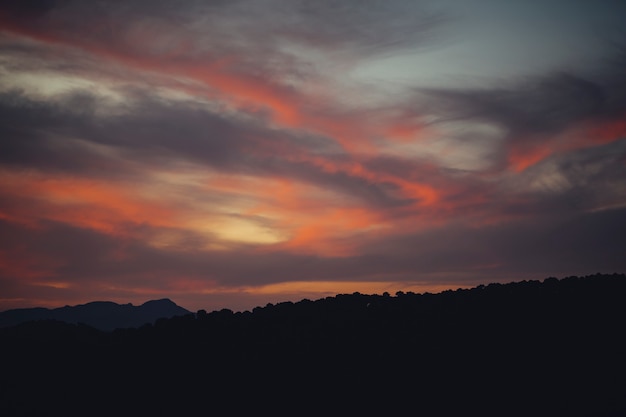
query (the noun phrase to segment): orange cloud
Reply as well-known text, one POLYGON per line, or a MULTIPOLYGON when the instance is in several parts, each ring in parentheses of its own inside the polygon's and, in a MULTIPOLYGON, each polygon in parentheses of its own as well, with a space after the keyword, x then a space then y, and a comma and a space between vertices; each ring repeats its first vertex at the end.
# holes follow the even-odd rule
POLYGON ((314 213, 309 217, 307 222, 301 225, 292 225, 293 230, 291 239, 279 247, 298 252, 316 253, 328 256, 349 256, 354 254, 357 248, 355 240, 346 240, 360 234, 366 234, 369 229, 379 226, 381 220, 377 213, 358 208, 333 208, 314 213))
POLYGON ((280 250, 325 254, 336 256, 349 254, 351 250, 345 243, 340 243, 341 239, 364 231, 380 222, 380 216, 376 211, 362 208, 351 203, 341 194, 291 179, 278 177, 258 179, 228 178, 221 177, 208 183, 209 190, 219 186, 220 192, 234 192, 255 202, 240 212, 244 216, 267 218, 276 230, 284 236, 284 240, 260 249, 269 251, 280 250))
POLYGON ((588 129, 588 134, 592 142, 602 144, 613 142, 613 141, 626 138, 626 115, 623 115, 621 118, 596 125, 588 129))
POLYGON ((0 276, 4 277, 15 278, 30 280, 53 277, 57 275, 56 270, 64 264, 61 261, 52 257, 37 253, 33 253, 21 247, 16 247, 9 250, 0 250, 0 276))
POLYGON ((52 220, 98 231, 103 233, 123 236, 128 234, 128 224, 147 224, 153 226, 175 226, 172 209, 156 202, 140 198, 137 186, 93 180, 63 177, 51 177, 38 174, 22 175, 4 172, 0 176, 0 191, 21 204, 13 209, 13 213, 3 214, 6 219, 21 222, 32 223, 42 219, 52 220))
POLYGON ((509 167, 516 172, 520 172, 554 154, 567 152, 606 144, 626 138, 626 115, 612 120, 599 122, 595 121, 588 122, 581 125, 577 125, 557 135, 544 139, 544 142, 531 145, 517 145, 512 147, 509 152, 508 159, 509 167))
POLYGON ((342 172, 354 177, 364 179, 372 183, 388 183, 398 186, 402 193, 404 198, 417 199, 416 206, 427 206, 435 204, 439 199, 439 192, 434 188, 427 184, 409 180, 388 174, 374 171, 368 169, 361 163, 355 161, 341 162, 335 162, 319 157, 314 157, 310 158, 306 158, 307 161, 319 167, 326 172, 333 173, 342 172))
POLYGON ((552 149, 546 145, 536 145, 538 146, 526 147, 513 147, 508 156, 508 166, 514 171, 518 173, 539 162, 554 153, 554 149, 552 149))
MULTIPOLYGON (((391 219, 397 222, 395 209, 369 207, 355 197, 337 190, 324 189, 316 185, 288 178, 272 177, 256 178, 231 175, 215 175, 207 182, 206 191, 232 194, 250 201, 251 206, 239 212, 245 216, 259 216, 271 220, 276 228, 287 236, 283 242, 268 246, 262 250, 288 250, 342 256, 353 254, 360 240, 348 239, 358 235, 380 234, 390 232, 391 219)), ((371 170, 355 160, 339 162, 316 156, 302 154, 300 155, 284 155, 283 158, 299 163, 311 164, 324 172, 332 174, 342 173, 355 178, 365 180, 373 185, 384 184, 396 185, 397 198, 416 200, 411 206, 400 209, 406 212, 419 207, 421 216, 427 208, 429 212, 438 211, 442 190, 438 190, 427 184, 371 170)))
POLYGON ((327 110, 333 107, 332 103, 324 103, 314 97, 305 97, 295 89, 281 85, 273 81, 237 71, 238 58, 234 56, 216 58, 205 56, 198 62, 191 63, 184 59, 176 60, 166 56, 138 54, 112 42, 118 49, 87 40, 67 37, 61 34, 51 32, 45 33, 8 23, 4 29, 40 42, 61 46, 76 48, 88 53, 154 76, 165 76, 169 79, 186 79, 197 83, 204 88, 193 88, 181 83, 165 82, 171 87, 180 89, 187 94, 199 95, 211 99, 217 99, 239 110, 251 113, 259 113, 268 110, 271 121, 281 128, 298 129, 323 134, 334 140, 349 152, 375 152, 374 148, 370 141, 370 137, 361 126, 366 120, 354 120, 349 116, 344 116, 345 120, 335 112, 332 116, 327 116, 322 112, 309 111, 313 103, 320 110, 327 110))
POLYGON ((393 118, 387 121, 383 127, 382 125, 381 133, 385 138, 394 142, 404 143, 413 142, 411 141, 422 139, 424 135, 425 127, 417 121, 413 115, 393 118))

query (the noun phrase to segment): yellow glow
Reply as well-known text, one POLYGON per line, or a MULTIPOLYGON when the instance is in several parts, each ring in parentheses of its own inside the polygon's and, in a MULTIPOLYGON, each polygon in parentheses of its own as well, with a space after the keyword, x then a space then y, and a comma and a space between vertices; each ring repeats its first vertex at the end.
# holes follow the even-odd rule
MULTIPOLYGON (((446 284, 436 284, 403 282, 397 281, 393 282, 373 281, 295 281, 270 284, 257 287, 244 287, 243 292, 260 295, 275 295, 279 296, 295 294, 307 294, 310 296, 326 296, 338 294, 350 294, 356 292, 364 294, 380 294, 387 292, 394 294, 398 291, 421 293, 428 292, 435 293, 451 289, 464 288, 469 288, 469 286, 446 284)), ((233 292, 227 290, 216 288, 213 292, 233 292)), ((242 289, 237 289, 240 293, 242 289)))
POLYGON ((254 221, 245 218, 233 217, 226 215, 217 215, 212 218, 206 219, 196 219, 185 223, 188 229, 194 230, 209 236, 213 235, 222 240, 244 243, 257 244, 268 244, 277 243, 285 240, 286 236, 279 232, 271 229, 254 221))
POLYGON ((58 289, 66 289, 70 287, 70 283, 64 282, 57 282, 45 281, 47 282, 42 282, 32 283, 35 285, 53 288, 58 289))
POLYGON ((154 234, 147 240, 147 244, 155 248, 160 249, 177 249, 182 250, 186 249, 187 243, 187 237, 183 231, 173 229, 175 230, 161 230, 154 234))

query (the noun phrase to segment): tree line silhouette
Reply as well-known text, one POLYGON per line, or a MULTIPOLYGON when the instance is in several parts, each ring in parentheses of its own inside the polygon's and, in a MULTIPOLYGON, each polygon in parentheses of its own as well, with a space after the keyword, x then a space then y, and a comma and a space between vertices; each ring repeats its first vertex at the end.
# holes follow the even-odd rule
POLYGON ((51 321, 36 321, 0 329, 3 363, 0 390, 0 415, 107 415, 156 414, 196 415, 289 412, 293 414, 343 414, 372 413, 424 415, 477 415, 626 416, 626 343, 624 339, 626 274, 597 275, 488 285, 439 293, 343 294, 320 299, 270 304, 240 313, 226 309, 157 320, 154 325, 104 332, 85 325, 51 321))

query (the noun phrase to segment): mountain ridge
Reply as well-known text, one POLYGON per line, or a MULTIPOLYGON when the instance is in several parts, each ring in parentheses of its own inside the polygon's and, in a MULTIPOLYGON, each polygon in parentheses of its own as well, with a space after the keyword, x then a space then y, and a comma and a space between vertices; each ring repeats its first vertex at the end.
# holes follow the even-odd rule
POLYGON ((0 328, 7 327, 30 321, 47 320, 55 320, 73 324, 86 324, 99 330, 110 331, 120 328, 132 328, 139 327, 145 324, 152 324, 159 318, 169 318, 192 313, 167 298, 149 300, 140 305, 136 306, 130 303, 121 304, 110 301, 93 301, 82 304, 52 308, 37 307, 13 309, 0 312, 0 328))

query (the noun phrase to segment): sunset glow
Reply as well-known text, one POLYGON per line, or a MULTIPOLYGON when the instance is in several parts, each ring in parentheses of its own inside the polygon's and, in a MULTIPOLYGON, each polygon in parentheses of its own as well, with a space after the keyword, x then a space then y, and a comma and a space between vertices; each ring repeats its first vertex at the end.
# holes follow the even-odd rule
MULTIPOLYGON (((169 297, 188 309, 250 309, 259 304, 356 292, 439 291, 495 281, 544 278, 553 275, 622 272, 626 267, 626 65, 623 32, 619 36, 621 4, 575 2, 563 9, 560 21, 545 27, 538 21, 535 34, 521 32, 516 24, 504 33, 510 13, 486 0, 462 10, 450 2, 324 2, 311 14, 303 2, 276 0, 229 2, 87 2, 73 1, 9 1, 0 6, 0 310, 39 305, 54 306, 97 300, 141 303, 153 297, 169 297), (616 28, 610 41, 594 34, 597 27, 616 28), (588 31, 589 42, 581 44, 581 27, 588 31), (540 46, 534 41, 539 34, 549 40, 540 46)), ((527 12, 540 13, 542 5, 529 3, 527 12)))

